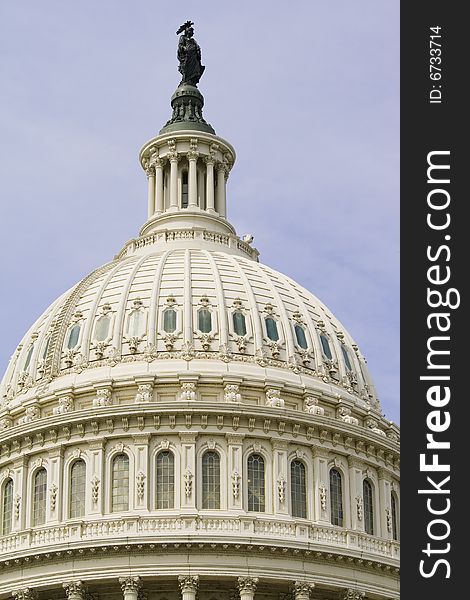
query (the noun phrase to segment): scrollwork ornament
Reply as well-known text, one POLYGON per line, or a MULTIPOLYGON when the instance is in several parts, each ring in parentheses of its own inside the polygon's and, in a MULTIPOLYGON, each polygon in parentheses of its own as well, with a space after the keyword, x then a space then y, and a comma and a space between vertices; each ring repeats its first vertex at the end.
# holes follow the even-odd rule
POLYGON ((323 511, 326 511, 327 507, 327 490, 326 486, 322 481, 319 487, 320 499, 320 504, 323 511))
POLYGON ((188 466, 185 471, 184 474, 185 494, 186 498, 190 498, 192 494, 193 474, 188 466))
POLYGON ((234 470, 232 473, 231 477, 232 483, 232 494, 234 499, 238 501, 240 489, 240 483, 241 477, 238 471, 234 470))
POLYGON ((285 498, 286 486, 286 480, 283 474, 280 474, 277 480, 278 497, 279 499, 280 504, 284 504, 286 497, 285 498))

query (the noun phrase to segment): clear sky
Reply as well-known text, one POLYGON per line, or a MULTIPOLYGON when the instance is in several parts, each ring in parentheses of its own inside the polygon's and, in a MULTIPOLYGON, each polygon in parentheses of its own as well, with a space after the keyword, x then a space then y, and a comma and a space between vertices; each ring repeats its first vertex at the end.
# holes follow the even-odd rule
POLYGON ((230 3, 217 1, 83 0, 68 3, 61 0, 0 1, 0 77, 1 280, 0 311, 1 326, 0 371, 4 369, 20 338, 45 308, 59 295, 100 264, 110 260, 146 219, 146 178, 136 159, 141 145, 156 134, 170 116, 169 98, 179 82, 176 57, 177 27, 188 19, 195 21, 195 37, 201 46, 206 70, 199 86, 206 99, 205 116, 219 134, 233 144, 239 157, 229 179, 228 196, 229 218, 240 234, 253 233, 263 262, 296 280, 320 297, 351 333, 366 356, 387 418, 399 421, 399 317, 399 0, 343 0, 239 1, 230 3))

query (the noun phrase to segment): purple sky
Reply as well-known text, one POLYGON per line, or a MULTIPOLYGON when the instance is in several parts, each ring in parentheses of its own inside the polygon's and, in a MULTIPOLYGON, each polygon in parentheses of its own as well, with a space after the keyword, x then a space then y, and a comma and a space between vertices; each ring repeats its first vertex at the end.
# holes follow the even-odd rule
POLYGON ((2 338, 0 364, 1 372, 25 331, 56 297, 96 267, 110 260, 128 239, 135 236, 146 217, 146 179, 136 159, 141 145, 156 134, 170 116, 169 100, 178 83, 175 29, 188 18, 195 21, 195 36, 201 46, 206 70, 199 87, 205 97, 205 116, 219 134, 234 145, 238 156, 228 187, 229 218, 240 234, 253 233, 263 262, 297 280, 324 301, 354 337, 367 358, 386 416, 399 421, 399 279, 399 2, 370 0, 221 2, 90 0, 76 2, 26 0, 0 3, 0 67, 2 90, 0 97, 1 257, 1 304, 2 338))

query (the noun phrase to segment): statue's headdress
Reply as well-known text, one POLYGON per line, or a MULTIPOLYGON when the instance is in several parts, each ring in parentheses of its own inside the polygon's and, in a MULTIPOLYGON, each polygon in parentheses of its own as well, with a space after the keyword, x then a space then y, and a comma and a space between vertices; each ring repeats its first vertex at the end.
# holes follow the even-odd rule
POLYGON ((182 25, 181 25, 176 33, 178 35, 184 31, 185 31, 195 24, 189 20, 182 25))

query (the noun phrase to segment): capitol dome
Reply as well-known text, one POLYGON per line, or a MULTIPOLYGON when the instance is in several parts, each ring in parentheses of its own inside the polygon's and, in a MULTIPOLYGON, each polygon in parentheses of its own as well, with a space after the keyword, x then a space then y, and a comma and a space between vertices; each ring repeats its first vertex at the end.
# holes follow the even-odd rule
POLYGON ((137 238, 130 240, 112 261, 100 267, 58 298, 30 328, 14 353, 0 386, 0 598, 86 600, 90 595, 133 600, 149 595, 160 600, 193 600, 273 598, 398 599, 399 477, 398 428, 384 417, 364 359, 352 337, 319 299, 288 277, 260 263, 251 235, 240 239, 227 219, 226 181, 235 161, 235 150, 202 118, 203 99, 194 82, 181 84, 172 98, 173 115, 161 131, 142 148, 139 158, 148 180, 148 218, 137 238))

